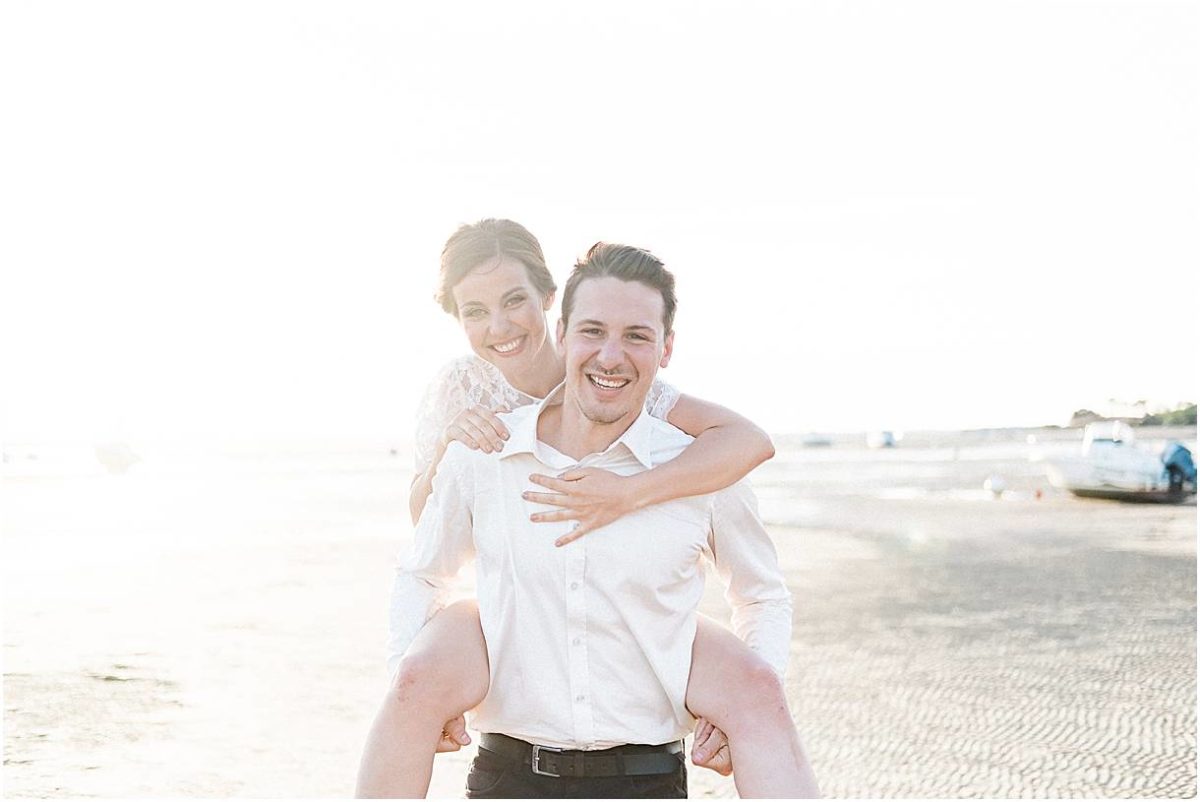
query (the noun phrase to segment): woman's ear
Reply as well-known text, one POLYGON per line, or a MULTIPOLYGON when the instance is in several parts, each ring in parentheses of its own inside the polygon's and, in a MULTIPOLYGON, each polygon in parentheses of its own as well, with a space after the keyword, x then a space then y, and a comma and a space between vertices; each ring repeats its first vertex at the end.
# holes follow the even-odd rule
POLYGON ((552 290, 543 297, 543 311, 549 311, 553 305, 555 298, 555 291, 552 290))

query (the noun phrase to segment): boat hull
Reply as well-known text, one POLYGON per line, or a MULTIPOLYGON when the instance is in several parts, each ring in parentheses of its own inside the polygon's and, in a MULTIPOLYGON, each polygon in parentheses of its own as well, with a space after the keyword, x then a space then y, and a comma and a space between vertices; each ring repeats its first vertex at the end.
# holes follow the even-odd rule
POLYGON ((1068 491, 1075 496, 1083 498, 1101 499, 1140 503, 1182 503, 1188 494, 1182 492, 1167 490, 1135 491, 1112 488, 1090 488, 1066 487, 1068 491))

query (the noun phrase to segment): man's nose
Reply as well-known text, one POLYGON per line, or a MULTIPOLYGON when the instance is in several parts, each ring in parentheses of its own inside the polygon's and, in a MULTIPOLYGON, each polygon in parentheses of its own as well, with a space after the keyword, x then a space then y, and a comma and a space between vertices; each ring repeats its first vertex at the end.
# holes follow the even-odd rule
POLYGON ((597 360, 601 368, 608 370, 614 369, 622 364, 624 359, 624 355, 620 340, 615 338, 608 338, 603 343, 597 355, 597 360))

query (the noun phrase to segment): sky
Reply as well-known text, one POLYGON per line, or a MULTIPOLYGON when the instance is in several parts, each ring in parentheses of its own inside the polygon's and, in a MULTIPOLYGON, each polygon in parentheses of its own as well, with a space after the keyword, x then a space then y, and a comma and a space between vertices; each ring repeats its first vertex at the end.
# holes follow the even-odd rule
POLYGON ((678 276, 675 358, 662 376, 687 392, 737 409, 773 432, 905 430, 1064 424, 1076 408, 1143 399, 1163 406, 1200 397, 1195 325, 1200 286, 1200 5, 1175 2, 957 2, 308 3, 304 2, 109 3, 7 2, 0 11, 3 311, 1 315, 4 434, 6 440, 408 436, 422 391, 440 364, 467 349, 460 329, 431 301, 442 242, 459 224, 497 215, 520 221, 538 235, 560 285, 577 257, 599 239, 648 247, 678 276))

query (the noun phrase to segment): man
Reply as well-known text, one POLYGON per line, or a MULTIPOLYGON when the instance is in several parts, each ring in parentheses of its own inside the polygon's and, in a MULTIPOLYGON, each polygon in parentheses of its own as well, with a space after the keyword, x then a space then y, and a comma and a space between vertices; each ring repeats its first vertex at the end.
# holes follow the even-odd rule
POLYGON ((673 346, 674 278, 652 254, 628 246, 597 244, 574 270, 565 290, 558 339, 566 364, 566 381, 539 405, 524 407, 503 417, 511 435, 502 455, 490 455, 452 443, 442 460, 433 492, 418 525, 415 552, 396 580, 402 615, 395 621, 391 648, 402 652, 439 603, 447 584, 462 565, 475 557, 480 615, 490 661, 491 687, 473 722, 484 734, 467 783, 469 797, 686 797, 682 741, 694 721, 684 705, 696 627, 695 610, 703 592, 701 557, 710 557, 729 586, 735 626, 752 648, 782 673, 790 642, 791 604, 772 545, 754 511, 752 496, 744 486, 646 508, 610 524, 605 531, 558 549, 545 524, 533 525, 528 516, 545 508, 527 480, 531 473, 556 474, 575 467, 599 467, 626 475, 674 459, 692 438, 643 412, 645 398, 658 369, 668 364, 673 346))

